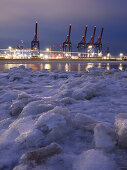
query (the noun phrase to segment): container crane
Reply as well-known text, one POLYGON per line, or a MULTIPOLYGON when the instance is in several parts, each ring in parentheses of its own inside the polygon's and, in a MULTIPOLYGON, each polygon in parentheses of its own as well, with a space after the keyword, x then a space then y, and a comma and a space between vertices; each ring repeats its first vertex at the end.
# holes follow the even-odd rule
POLYGON ((101 31, 101 32, 100 36, 99 36, 97 41, 94 45, 97 50, 99 50, 96 52, 101 53, 102 51, 102 41, 101 43, 102 39, 103 31, 104 30, 102 26, 101 31))
POLYGON ((87 52, 87 56, 90 57, 92 55, 94 55, 94 41, 96 30, 96 26, 94 26, 93 36, 92 34, 90 42, 86 43, 87 52))
POLYGON ((39 53, 40 49, 40 45, 37 35, 38 24, 36 21, 35 26, 35 35, 33 41, 31 43, 32 56, 36 57, 35 56, 37 57, 39 53))
POLYGON ((68 33, 67 38, 65 42, 63 42, 63 51, 65 54, 65 56, 69 56, 67 55, 71 56, 72 49, 72 45, 70 40, 71 32, 71 23, 69 26, 69 35, 68 33))
POLYGON ((84 54, 83 53, 83 57, 86 51, 85 48, 86 50, 86 38, 88 26, 86 24, 85 29, 85 33, 83 37, 82 38, 81 42, 79 42, 77 48, 78 48, 78 52, 79 56, 82 55, 82 51, 84 54))

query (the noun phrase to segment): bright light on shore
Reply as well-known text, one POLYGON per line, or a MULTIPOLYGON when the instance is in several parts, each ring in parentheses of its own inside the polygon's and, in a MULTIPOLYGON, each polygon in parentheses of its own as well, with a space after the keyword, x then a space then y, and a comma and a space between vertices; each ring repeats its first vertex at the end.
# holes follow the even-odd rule
POLYGON ((107 57, 110 57, 110 53, 109 54, 108 52, 107 57))
POLYGON ((92 56, 93 57, 94 57, 95 53, 93 51, 92 56))
POLYGON ((92 49, 92 45, 89 45, 88 48, 91 49, 92 49))
POLYGON ((7 48, 10 50, 13 48, 10 46, 7 48))
POLYGON ((49 52, 51 50, 48 48, 46 48, 46 52, 49 52))
POLYGON ((47 59, 48 59, 48 55, 45 55, 44 58, 47 59))
POLYGON ((79 58, 81 55, 81 53, 78 53, 79 58))
POLYGON ((102 57, 102 52, 99 52, 98 55, 100 57, 102 57))
POLYGON ((41 52, 40 57, 43 57, 43 54, 41 52))
POLYGON ((67 53, 65 53, 65 56, 68 57, 70 55, 67 53))
POLYGON ((122 58, 124 55, 125 54, 121 53, 118 55, 122 58))

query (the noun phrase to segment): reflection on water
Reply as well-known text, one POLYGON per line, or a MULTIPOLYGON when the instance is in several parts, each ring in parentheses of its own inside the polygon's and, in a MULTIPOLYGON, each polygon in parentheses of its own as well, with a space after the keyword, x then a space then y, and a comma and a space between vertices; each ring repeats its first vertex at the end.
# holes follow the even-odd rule
POLYGON ((65 71, 68 72, 69 71, 69 67, 68 64, 65 64, 65 71))
POLYGON ((81 71, 81 67, 79 62, 78 67, 78 71, 81 71))
POLYGON ((51 70, 51 64, 44 64, 44 69, 51 70))
MULTIPOLYGON (((36 64, 31 64, 31 68, 35 71, 38 71, 38 68, 41 66, 38 64, 34 65, 36 64)), ((25 67, 27 68, 26 65, 25 67)))
POLYGON ((98 68, 101 68, 101 63, 98 63, 98 68))
POLYGON ((13 68, 14 67, 18 67, 23 64, 4 64, 4 70, 13 68))
POLYGON ((113 68, 121 70, 125 70, 127 67, 127 63, 105 63, 101 62, 103 63, 98 62, 100 63, 95 62, 91 63, 87 63, 83 62, 84 63, 78 62, 80 63, 76 62, 72 62, 68 63, 70 62, 65 63, 67 62, 63 62, 57 63, 53 62, 51 63, 36 63, 28 64, 30 63, 19 64, 21 63, 13 64, 0 64, 0 71, 2 71, 15 67, 20 67, 18 66, 23 65, 27 68, 31 68, 35 71, 38 71, 46 69, 47 70, 62 70, 67 72, 74 71, 85 71, 83 70, 89 71, 90 68, 102 68, 102 67, 107 69, 108 70, 112 69, 113 68))
POLYGON ((71 70, 71 65, 66 63, 65 66, 65 70, 66 72, 70 72, 71 70))
POLYGON ((108 62, 106 68, 108 70, 110 70, 110 66, 108 62))
POLYGON ((120 62, 119 69, 119 70, 123 70, 122 62, 121 64, 120 62))
POLYGON ((60 62, 58 65, 58 70, 62 70, 62 66, 60 62))
POLYGON ((89 71, 89 68, 93 68, 94 66, 94 64, 92 63, 87 63, 86 67, 85 68, 86 71, 89 71))

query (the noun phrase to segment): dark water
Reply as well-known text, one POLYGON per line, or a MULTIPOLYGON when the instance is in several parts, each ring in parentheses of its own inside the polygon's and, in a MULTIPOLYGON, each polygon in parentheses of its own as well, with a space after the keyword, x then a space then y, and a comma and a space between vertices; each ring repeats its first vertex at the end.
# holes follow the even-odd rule
POLYGON ((23 65, 27 68, 31 68, 35 71, 38 71, 46 69, 49 70, 62 70, 67 72, 72 71, 81 71, 88 70, 90 68, 101 68, 103 67, 107 69, 108 70, 112 69, 113 68, 121 70, 126 70, 127 68, 127 62, 120 62, 122 63, 118 62, 49 62, 41 63, 37 62, 29 63, 23 63, 19 62, 17 63, 0 63, 0 71, 4 71, 11 68, 16 67, 20 67, 18 66, 23 65))

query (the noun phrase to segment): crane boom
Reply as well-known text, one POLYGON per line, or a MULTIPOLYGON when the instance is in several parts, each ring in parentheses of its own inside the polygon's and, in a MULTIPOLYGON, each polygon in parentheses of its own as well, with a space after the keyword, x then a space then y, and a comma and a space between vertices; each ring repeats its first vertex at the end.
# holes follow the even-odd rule
POLYGON ((94 43, 94 39, 96 30, 96 26, 95 25, 93 34, 92 39, 92 47, 94 43))
POLYGON ((68 40, 68 45, 70 41, 71 29, 71 25, 70 23, 69 29, 68 40))
POLYGON ((86 25, 85 29, 85 33, 83 39, 83 46, 85 44, 87 31, 88 26, 86 25))
POLYGON ((103 28, 102 26, 101 33, 101 34, 99 38, 99 45, 100 47, 101 43, 103 32, 103 28))
POLYGON ((35 28, 35 46, 37 43, 37 23, 36 21, 35 28))

